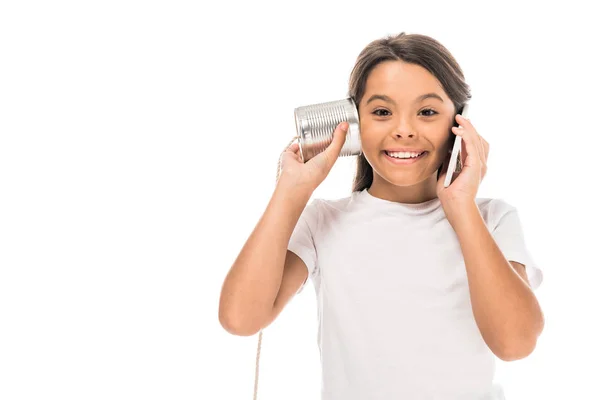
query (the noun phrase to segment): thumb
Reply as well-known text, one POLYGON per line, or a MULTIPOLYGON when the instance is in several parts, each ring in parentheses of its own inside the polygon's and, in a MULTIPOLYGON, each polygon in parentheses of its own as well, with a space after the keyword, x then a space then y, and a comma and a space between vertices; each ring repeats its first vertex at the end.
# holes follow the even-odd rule
POLYGON ((316 157, 324 159, 325 164, 327 168, 331 168, 339 156, 340 152, 344 145, 346 138, 346 136, 349 126, 348 122, 343 122, 339 123, 334 132, 332 141, 324 151, 316 157))

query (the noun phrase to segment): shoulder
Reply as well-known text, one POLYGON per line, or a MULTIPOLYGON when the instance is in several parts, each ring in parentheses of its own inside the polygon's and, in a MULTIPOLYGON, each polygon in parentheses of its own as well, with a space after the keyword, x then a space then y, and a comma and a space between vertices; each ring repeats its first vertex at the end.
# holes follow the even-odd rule
POLYGON ((339 215, 344 213, 350 210, 354 195, 344 197, 329 199, 320 197, 316 197, 309 201, 304 210, 301 218, 307 221, 316 232, 321 227, 329 224, 338 219, 339 215))
POLYGON ((346 212, 351 210, 354 202, 355 193, 350 194, 352 195, 336 198, 332 198, 328 199, 322 198, 317 198, 313 201, 318 204, 315 208, 318 208, 319 213, 326 218, 335 215, 346 212))
POLYGON ((476 198, 476 202, 479 209, 485 221, 489 224, 494 225, 498 223, 501 218, 510 213, 517 213, 517 208, 512 204, 508 201, 503 198, 476 198))

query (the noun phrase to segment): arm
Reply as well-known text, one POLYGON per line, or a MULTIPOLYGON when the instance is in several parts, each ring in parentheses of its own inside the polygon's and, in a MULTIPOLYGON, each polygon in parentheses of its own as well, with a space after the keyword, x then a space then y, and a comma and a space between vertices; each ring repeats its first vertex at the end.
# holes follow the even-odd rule
POLYGON ((488 347, 500 358, 506 361, 521 359, 529 355, 533 350, 544 326, 544 318, 539 304, 527 280, 523 265, 516 263, 509 263, 502 253, 488 229, 477 206, 474 202, 456 208, 448 219, 457 234, 465 261, 471 301, 475 320, 488 347))
MULTIPOLYGON (((232 334, 247 335, 255 333, 274 318, 274 308, 280 313, 281 304, 275 304, 282 284, 288 244, 292 233, 313 191, 299 186, 287 185, 281 180, 278 184, 266 210, 248 239, 227 275, 222 286, 219 309, 219 319, 222 326, 232 334)), ((287 275, 294 276, 306 275, 306 268, 292 267, 294 269, 287 275)), ((286 288, 286 294, 294 289, 286 288)), ((292 279, 296 282, 301 277, 292 279)), ((292 295, 285 295, 287 300, 292 295)))

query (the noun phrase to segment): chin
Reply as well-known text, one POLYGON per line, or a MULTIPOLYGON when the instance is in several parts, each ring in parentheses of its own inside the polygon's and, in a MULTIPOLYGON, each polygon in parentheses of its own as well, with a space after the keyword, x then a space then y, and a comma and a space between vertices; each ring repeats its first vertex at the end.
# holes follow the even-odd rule
POLYGON ((419 180, 415 179, 411 180, 407 179, 403 180, 396 179, 396 180, 385 179, 394 186, 401 187, 411 187, 419 184, 425 180, 419 180))
POLYGON ((379 172, 375 171, 381 178, 390 184, 399 187, 410 187, 421 183, 427 180, 427 178, 420 175, 418 176, 415 174, 398 173, 396 176, 391 176, 388 174, 380 174, 379 172))

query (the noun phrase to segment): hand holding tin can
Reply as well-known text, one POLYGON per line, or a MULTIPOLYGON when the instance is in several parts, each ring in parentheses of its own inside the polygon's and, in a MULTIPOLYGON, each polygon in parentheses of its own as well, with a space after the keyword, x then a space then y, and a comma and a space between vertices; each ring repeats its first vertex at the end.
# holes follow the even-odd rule
POLYGON ((303 162, 306 162, 318 154, 326 148, 332 140, 332 136, 335 129, 341 122, 349 123, 348 134, 339 156, 347 156, 360 155, 362 150, 361 146, 359 114, 353 98, 349 97, 345 99, 297 107, 294 112, 297 137, 300 145, 300 155, 303 162))
POLYGON ((300 145, 297 141, 291 145, 282 153, 280 158, 281 164, 281 171, 279 179, 279 183, 289 184, 295 186, 301 186, 313 191, 321 184, 329 173, 339 156, 343 146, 346 141, 346 137, 349 126, 348 122, 344 121, 337 125, 333 133, 333 138, 329 144, 317 154, 304 163, 300 151, 300 145))

